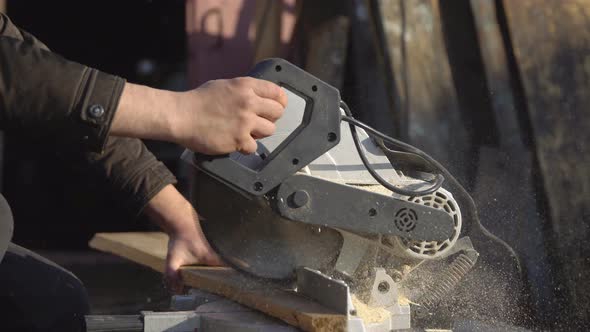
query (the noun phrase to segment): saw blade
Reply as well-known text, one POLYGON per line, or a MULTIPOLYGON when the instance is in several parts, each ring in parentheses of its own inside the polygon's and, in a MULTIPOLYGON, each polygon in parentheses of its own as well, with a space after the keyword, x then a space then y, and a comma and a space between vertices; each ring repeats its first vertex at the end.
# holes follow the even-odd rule
POLYGON ((304 267, 324 271, 334 266, 342 246, 342 236, 334 229, 309 225, 281 218, 272 208, 269 201, 263 197, 251 198, 237 192, 202 172, 196 172, 191 195, 192 202, 202 218, 201 223, 204 234, 216 252, 230 265, 238 269, 259 277, 284 281, 294 280, 297 267, 304 267))

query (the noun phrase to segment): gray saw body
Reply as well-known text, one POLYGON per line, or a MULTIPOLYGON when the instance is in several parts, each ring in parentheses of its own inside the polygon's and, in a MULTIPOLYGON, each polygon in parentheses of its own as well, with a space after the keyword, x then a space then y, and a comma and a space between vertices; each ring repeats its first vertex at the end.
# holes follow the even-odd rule
POLYGON ((471 268, 478 257, 468 237, 461 237, 463 221, 460 206, 451 193, 441 187, 426 195, 415 196, 401 195, 382 186, 368 170, 355 146, 355 135, 367 161, 381 177, 394 186, 407 190, 418 191, 430 186, 430 182, 415 178, 393 167, 391 158, 366 130, 357 128, 353 136, 352 126, 340 119, 347 114, 340 106, 340 96, 337 90, 284 60, 271 58, 256 66, 251 76, 270 80, 282 86, 288 97, 288 105, 282 118, 277 121, 275 135, 258 140, 258 148, 255 154, 245 155, 238 153, 216 157, 200 155, 187 150, 181 158, 194 166, 191 200, 199 212, 204 233, 215 250, 232 266, 252 275, 296 288, 304 294, 349 316, 350 331, 386 331, 409 328, 411 319, 426 315, 434 309, 471 268), (352 294, 370 307, 386 308, 391 314, 387 322, 371 323, 359 321, 350 298, 352 294), (441 281, 423 280, 418 270, 429 262, 437 262, 441 281), (339 294, 340 284, 346 285, 346 289, 339 294))

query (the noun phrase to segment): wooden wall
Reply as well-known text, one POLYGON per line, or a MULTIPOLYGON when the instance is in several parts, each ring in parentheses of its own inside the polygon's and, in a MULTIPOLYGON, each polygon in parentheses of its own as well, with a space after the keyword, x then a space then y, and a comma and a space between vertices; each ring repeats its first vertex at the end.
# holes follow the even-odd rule
POLYGON ((581 0, 564 2, 467 0, 448 1, 426 0, 393 1, 376 0, 368 2, 384 62, 381 68, 388 71, 388 92, 396 102, 392 116, 381 110, 380 121, 403 121, 394 133, 430 153, 449 167, 470 190, 478 206, 482 223, 512 246, 521 260, 527 288, 522 304, 521 324, 557 328, 584 328, 590 322, 590 252, 585 243, 590 233, 590 115, 587 110, 590 105, 590 1, 581 0))
POLYGON ((590 18, 590 1, 584 0, 539 3, 538 1, 525 0, 521 1, 503 1, 515 59, 521 83, 538 166, 542 181, 539 185, 545 197, 553 243, 552 250, 556 267, 559 267, 559 280, 569 307, 567 318, 571 321, 590 322, 590 248, 586 243, 590 238, 590 18))
MULTIPOLYGON (((531 327, 555 329, 582 329, 590 324, 590 252, 585 243, 590 234, 590 173, 589 148, 590 117, 587 110, 590 100, 590 0, 547 1, 469 0, 333 0, 325 2, 302 1, 289 12, 297 20, 289 42, 266 30, 258 43, 255 60, 268 55, 285 56, 337 87, 357 117, 383 131, 416 145, 443 163, 468 189, 477 203, 482 224, 513 247, 522 265, 524 294, 513 292, 509 282, 488 284, 472 290, 473 296, 489 301, 494 291, 519 298, 496 303, 511 322, 531 327), (288 44, 287 53, 281 52, 279 46, 288 44)), ((252 9, 252 17, 276 27, 282 24, 275 7, 272 15, 261 16, 252 9)), ((482 251, 495 260, 499 254, 488 248, 482 251)))

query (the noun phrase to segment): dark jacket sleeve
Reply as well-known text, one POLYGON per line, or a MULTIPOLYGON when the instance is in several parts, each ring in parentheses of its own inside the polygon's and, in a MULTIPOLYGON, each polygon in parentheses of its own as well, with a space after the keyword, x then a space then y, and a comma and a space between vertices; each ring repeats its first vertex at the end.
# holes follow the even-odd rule
POLYGON ((108 133, 125 81, 121 78, 103 73, 97 70, 65 59, 49 50, 29 34, 20 30, 2 15, 0 25, 0 128, 12 131, 24 131, 31 136, 58 138, 61 143, 79 145, 88 150, 100 152, 104 146, 108 133))
POLYGON ((154 156, 139 139, 109 136, 102 153, 89 152, 84 154, 84 164, 88 165, 91 174, 105 179, 106 185, 112 190, 115 200, 121 203, 129 214, 135 216, 139 215, 149 200, 168 184, 176 184, 176 178, 163 163, 157 160, 154 156))
POLYGON ((147 202, 165 186, 176 182, 175 178, 166 167, 151 154, 140 140, 136 139, 109 137, 109 130, 121 96, 125 82, 122 78, 67 60, 49 50, 46 46, 31 35, 15 26, 5 15, 0 14, 0 129, 6 130, 11 134, 16 133, 36 138, 53 140, 66 147, 68 151, 80 151, 92 174, 104 177, 107 184, 111 186, 115 196, 124 203, 130 212, 135 215, 139 214, 147 202))

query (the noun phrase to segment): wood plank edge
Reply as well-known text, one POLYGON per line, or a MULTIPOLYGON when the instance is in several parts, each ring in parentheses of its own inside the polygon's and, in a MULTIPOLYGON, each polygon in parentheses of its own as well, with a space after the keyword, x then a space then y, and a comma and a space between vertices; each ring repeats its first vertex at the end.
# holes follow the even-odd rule
MULTIPOLYGON (((293 306, 300 306, 303 301, 299 296, 283 290, 269 291, 268 287, 242 288, 239 284, 225 283, 220 283, 220 276, 208 275, 206 271, 201 271, 195 266, 187 266, 181 268, 180 272, 185 285, 220 295, 244 305, 262 312, 306 331, 344 331, 346 327, 346 316, 337 314, 318 312, 306 312, 305 309, 298 310, 293 306)), ((89 246, 94 249, 110 253, 149 267, 163 274, 165 262, 163 258, 152 255, 121 242, 114 233, 97 233, 89 242, 89 246)), ((239 273, 234 271, 235 275, 239 273)))
POLYGON ((164 273, 165 269, 165 261, 158 257, 153 256, 135 248, 128 246, 117 241, 114 241, 105 236, 109 233, 96 233, 89 242, 89 246, 94 249, 116 255, 132 261, 139 264, 144 265, 160 273, 164 273))
POLYGON ((255 309, 306 331, 342 331, 346 330, 346 316, 338 314, 305 312, 298 310, 294 310, 293 306, 285 304, 291 298, 300 296, 282 290, 278 290, 271 293, 266 289, 244 289, 228 284, 220 284, 214 279, 194 271, 189 268, 181 269, 183 281, 187 285, 220 295, 251 308, 255 309))

